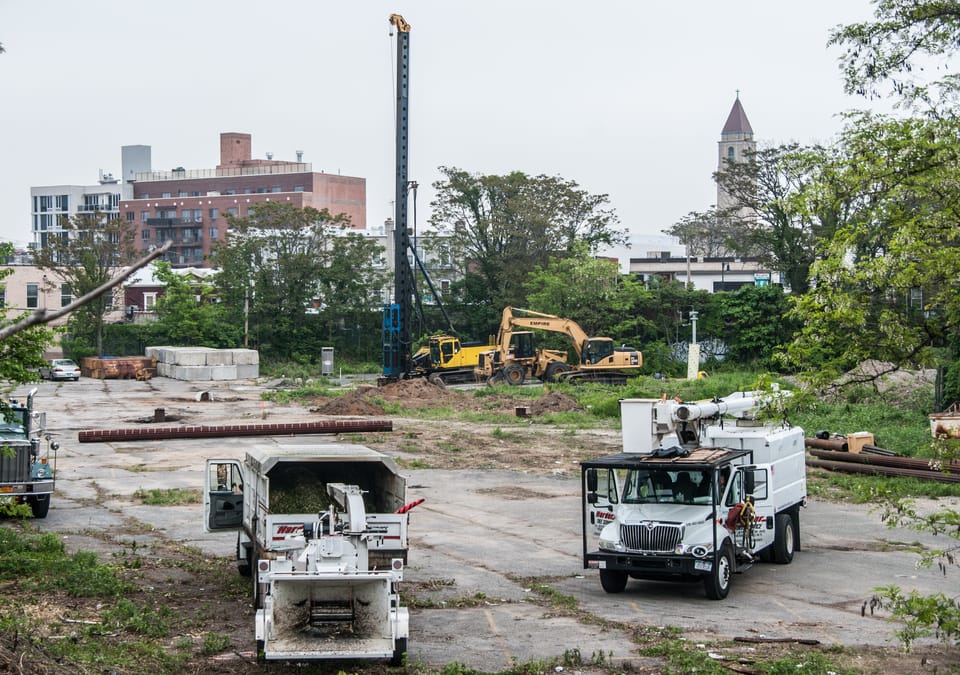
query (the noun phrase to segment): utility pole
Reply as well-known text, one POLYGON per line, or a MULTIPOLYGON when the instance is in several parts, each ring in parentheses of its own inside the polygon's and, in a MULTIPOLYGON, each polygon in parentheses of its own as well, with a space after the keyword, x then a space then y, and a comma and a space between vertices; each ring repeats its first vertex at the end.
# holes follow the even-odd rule
POLYGON ((699 345, 697 342, 697 334, 696 329, 698 314, 697 310, 690 310, 690 320, 692 328, 692 334, 691 341, 688 348, 688 364, 687 379, 697 379, 699 371, 700 353, 699 345))

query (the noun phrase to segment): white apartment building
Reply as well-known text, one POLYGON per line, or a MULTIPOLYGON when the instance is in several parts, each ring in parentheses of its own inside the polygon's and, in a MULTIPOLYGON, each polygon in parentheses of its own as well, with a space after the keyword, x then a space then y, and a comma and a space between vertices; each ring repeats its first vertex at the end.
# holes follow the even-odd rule
POLYGON ((51 237, 63 235, 63 219, 84 215, 92 215, 99 212, 106 219, 120 218, 120 200, 131 198, 133 189, 132 184, 118 182, 111 174, 103 174, 96 186, 63 185, 31 187, 31 228, 33 237, 32 248, 44 248, 51 237))

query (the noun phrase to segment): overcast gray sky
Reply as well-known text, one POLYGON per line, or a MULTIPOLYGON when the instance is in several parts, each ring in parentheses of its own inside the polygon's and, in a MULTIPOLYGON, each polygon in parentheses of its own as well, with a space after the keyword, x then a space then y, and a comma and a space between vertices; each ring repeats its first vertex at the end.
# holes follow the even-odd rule
POLYGON ((366 177, 368 224, 391 217, 394 188, 394 39, 389 37, 388 14, 401 13, 411 25, 410 179, 419 182, 417 226, 425 226, 438 165, 491 175, 513 171, 560 176, 593 193, 603 193, 639 243, 629 254, 643 256, 645 235, 656 235, 692 210, 703 210, 715 203, 716 142, 738 91, 759 143, 826 142, 840 129, 839 112, 869 104, 843 94, 836 49, 825 47, 831 27, 872 17, 869 0, 774 2, 769 0, 603 1, 596 2, 492 0, 356 1, 168 0, 159 3, 130 0, 0 0, 0 142, 0 239, 30 242, 30 186, 97 183, 99 169, 119 175, 121 145, 150 144, 154 169, 210 169, 218 163, 221 131, 250 132, 254 156, 293 160, 298 149, 316 170, 366 177))

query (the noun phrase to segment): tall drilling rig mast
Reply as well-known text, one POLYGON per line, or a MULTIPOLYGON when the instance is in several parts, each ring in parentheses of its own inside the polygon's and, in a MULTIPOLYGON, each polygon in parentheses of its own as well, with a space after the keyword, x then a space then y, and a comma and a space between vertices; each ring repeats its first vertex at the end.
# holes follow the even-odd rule
POLYGON ((395 276, 394 303, 386 307, 384 312, 383 367, 383 377, 389 380, 401 378, 412 370, 411 359, 411 335, 412 307, 411 298, 415 291, 413 272, 409 262, 408 251, 411 247, 408 226, 408 201, 409 43, 410 25, 398 14, 392 14, 388 21, 397 29, 396 138, 396 168, 394 236, 394 262, 395 276))

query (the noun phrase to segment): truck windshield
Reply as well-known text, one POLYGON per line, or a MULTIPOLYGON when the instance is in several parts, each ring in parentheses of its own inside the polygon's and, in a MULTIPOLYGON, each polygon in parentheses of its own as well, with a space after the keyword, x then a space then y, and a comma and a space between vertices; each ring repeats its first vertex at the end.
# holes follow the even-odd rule
POLYGON ((709 475, 699 470, 632 469, 628 472, 623 493, 623 503, 655 503, 710 504, 710 484, 709 475))
POLYGON ((11 409, 7 408, 0 416, 0 438, 7 439, 21 439, 26 438, 26 433, 25 418, 27 411, 23 409, 11 409))

